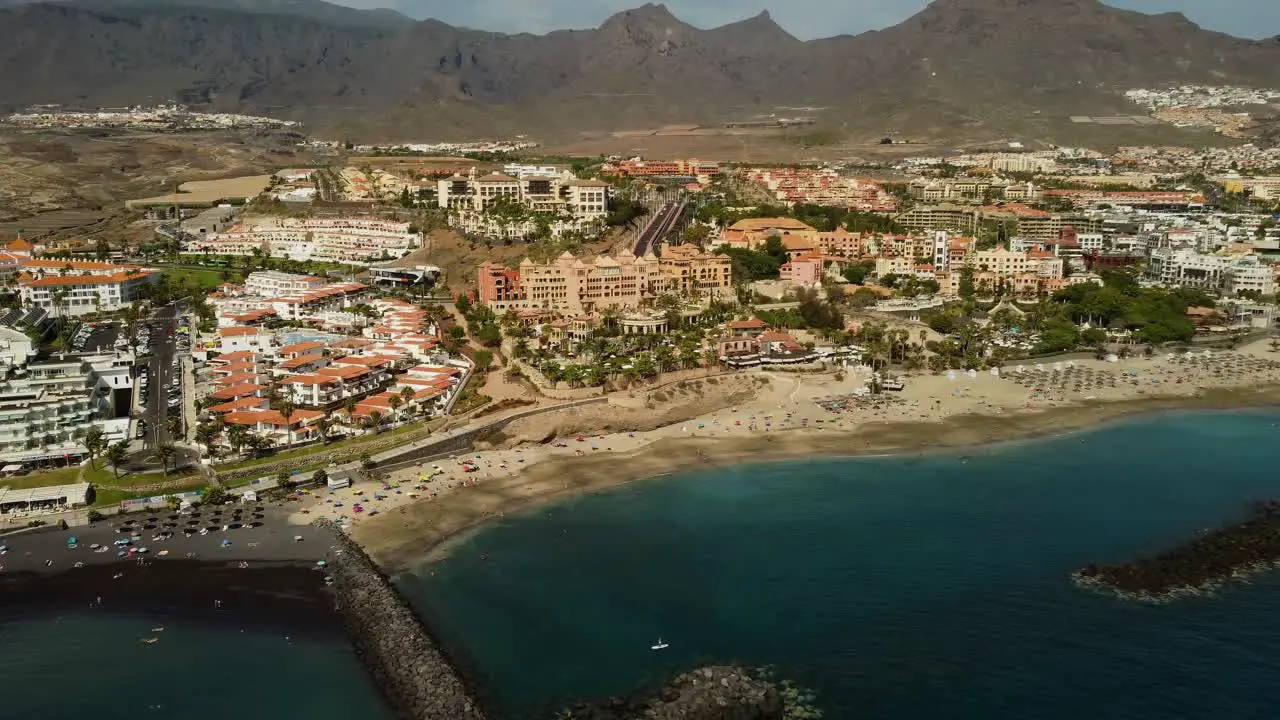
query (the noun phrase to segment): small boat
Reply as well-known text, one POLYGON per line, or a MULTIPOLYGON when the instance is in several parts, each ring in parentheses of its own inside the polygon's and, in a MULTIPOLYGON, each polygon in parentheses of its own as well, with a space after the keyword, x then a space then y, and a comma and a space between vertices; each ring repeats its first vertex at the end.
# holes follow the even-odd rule
POLYGON ((664 650, 670 646, 660 638, 659 638, 656 644, 651 646, 651 650, 657 651, 664 650))
POLYGON ((153 637, 151 638, 142 639, 141 642, 145 644, 154 644, 159 642, 159 638, 153 637))
POLYGON ((162 626, 159 627, 151 628, 151 632, 155 633, 162 632, 166 629, 162 626))

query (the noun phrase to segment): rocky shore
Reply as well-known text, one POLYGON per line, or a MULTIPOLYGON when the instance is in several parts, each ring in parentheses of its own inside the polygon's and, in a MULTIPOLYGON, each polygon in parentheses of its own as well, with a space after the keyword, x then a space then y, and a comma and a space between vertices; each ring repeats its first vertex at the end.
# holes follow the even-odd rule
POLYGON ((703 667, 680 675, 653 697, 632 700, 612 699, 604 703, 577 706, 559 716, 573 720, 780 720, 784 719, 784 701, 777 686, 752 671, 732 666, 703 667))
POLYGON ((484 715, 459 674, 385 576, 361 549, 340 532, 328 562, 336 604, 354 649, 395 713, 406 720, 481 720, 484 715))
POLYGON ((1123 564, 1105 565, 1091 564, 1074 572, 1073 580, 1082 587, 1114 593, 1122 598, 1147 602, 1167 602, 1179 598, 1210 593, 1229 582, 1246 580, 1250 575, 1280 567, 1280 502, 1270 501, 1256 504, 1246 520, 1211 531, 1205 530, 1187 543, 1162 553, 1123 564))

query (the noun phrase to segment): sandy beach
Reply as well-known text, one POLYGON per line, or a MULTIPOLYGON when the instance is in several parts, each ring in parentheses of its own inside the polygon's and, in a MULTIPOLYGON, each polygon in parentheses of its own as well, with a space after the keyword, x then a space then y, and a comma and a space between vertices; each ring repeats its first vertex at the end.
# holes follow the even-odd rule
POLYGON ((1235 352, 1215 351, 1209 356, 1140 358, 1111 363, 1089 359, 1009 367, 999 376, 990 373, 910 376, 903 390, 874 397, 854 395, 868 381, 865 373, 800 374, 757 372, 738 377, 732 392, 702 393, 711 387, 688 389, 688 397, 668 391, 611 398, 608 408, 565 411, 514 422, 485 449, 391 473, 388 488, 367 482, 334 494, 318 493, 308 498, 290 522, 307 524, 319 516, 335 519, 389 571, 399 571, 425 559, 438 559, 480 524, 557 499, 684 470, 785 459, 937 451, 1068 432, 1141 412, 1280 405, 1280 365, 1261 343, 1235 352), (666 423, 652 429, 603 432, 606 428, 653 427, 655 417, 666 423), (727 404, 711 410, 713 395, 727 404), (696 414, 679 420, 681 406, 696 414))

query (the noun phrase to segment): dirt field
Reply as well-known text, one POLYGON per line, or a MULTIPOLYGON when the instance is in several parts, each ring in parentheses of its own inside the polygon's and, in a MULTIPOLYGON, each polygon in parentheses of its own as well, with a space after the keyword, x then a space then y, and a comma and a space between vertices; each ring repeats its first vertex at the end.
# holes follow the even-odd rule
POLYGON ((185 182, 207 180, 262 173, 311 160, 298 154, 295 137, 280 135, 243 135, 227 132, 168 134, 125 132, 51 131, 0 130, 0 221, 13 221, 48 211, 79 210, 114 212, 122 209, 124 199, 165 193, 185 182))

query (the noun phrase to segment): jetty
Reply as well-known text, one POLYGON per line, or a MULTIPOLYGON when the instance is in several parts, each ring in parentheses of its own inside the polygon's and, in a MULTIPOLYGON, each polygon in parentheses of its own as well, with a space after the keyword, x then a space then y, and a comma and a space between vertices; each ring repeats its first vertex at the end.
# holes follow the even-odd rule
POLYGON ((383 694, 395 715, 405 720, 483 720, 484 715, 460 675, 389 580, 369 557, 343 533, 337 532, 334 546, 327 561, 335 602, 355 652, 383 694))
POLYGON ((1123 598, 1151 602, 1165 602, 1182 597, 1210 593, 1229 582, 1246 580, 1249 576, 1280 566, 1280 501, 1257 503, 1243 521, 1216 529, 1203 531, 1186 543, 1156 555, 1121 564, 1109 565, 1091 564, 1074 572, 1073 578, 1079 586, 1113 592, 1123 598))

